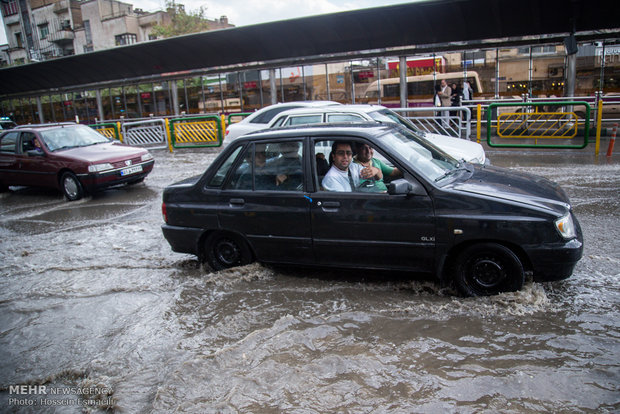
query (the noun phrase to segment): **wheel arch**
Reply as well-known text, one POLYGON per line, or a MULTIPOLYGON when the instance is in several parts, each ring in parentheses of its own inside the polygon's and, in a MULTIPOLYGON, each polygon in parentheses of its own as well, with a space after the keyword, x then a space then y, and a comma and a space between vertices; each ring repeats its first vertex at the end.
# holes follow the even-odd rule
POLYGON ((474 245, 488 243, 494 243, 510 249, 518 258, 521 261, 524 271, 528 272, 533 270, 533 266, 529 257, 523 248, 517 244, 505 240, 493 239, 471 239, 454 245, 444 254, 439 265, 439 273, 442 284, 448 284, 452 282, 451 271, 454 267, 455 261, 459 254, 464 250, 474 245))
POLYGON ((79 177, 72 169, 65 167, 63 167, 57 172, 56 177, 56 181, 57 189, 61 189, 62 188, 61 183, 61 179, 64 173, 69 172, 75 175, 78 180, 82 185, 83 189, 85 187, 84 186, 79 177))
POLYGON ((205 262, 207 258, 206 257, 206 247, 205 243, 211 235, 218 233, 231 235, 240 239, 247 245, 251 254, 253 261, 257 258, 254 247, 245 235, 241 233, 228 230, 216 229, 210 229, 204 231, 200 236, 197 241, 196 250, 198 258, 200 262, 205 262))

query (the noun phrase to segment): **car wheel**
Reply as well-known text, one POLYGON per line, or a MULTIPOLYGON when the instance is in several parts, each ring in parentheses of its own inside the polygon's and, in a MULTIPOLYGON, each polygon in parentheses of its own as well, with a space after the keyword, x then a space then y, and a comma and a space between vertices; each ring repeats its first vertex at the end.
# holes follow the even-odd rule
POLYGON ((67 200, 72 201, 78 200, 82 198, 84 194, 84 192, 81 184, 75 175, 71 172, 66 172, 62 174, 60 181, 60 185, 61 189, 67 200))
POLYGON ((5 185, 1 184, 0 185, 0 193, 1 193, 9 191, 9 187, 5 185))
POLYGON ((467 296, 488 296, 500 293, 520 290, 524 283, 525 277, 522 263, 516 255, 507 247, 494 243, 482 243, 470 246, 461 252, 457 257, 455 263, 455 273, 454 280, 460 292, 467 296))
POLYGON ((248 245, 241 237, 227 233, 214 233, 205 240, 206 258, 208 263, 213 269, 217 271, 251 263, 252 259, 252 255, 248 245))

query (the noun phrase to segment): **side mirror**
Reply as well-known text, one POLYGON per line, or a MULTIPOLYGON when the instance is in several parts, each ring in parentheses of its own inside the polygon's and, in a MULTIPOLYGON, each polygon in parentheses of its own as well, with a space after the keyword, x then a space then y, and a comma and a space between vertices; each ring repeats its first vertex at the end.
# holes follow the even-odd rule
POLYGON ((421 195, 419 196, 427 195, 426 191, 422 185, 416 181, 412 182, 405 179, 399 179, 391 182, 388 186, 388 194, 393 195, 421 195))
POLYGON ((45 156, 45 153, 42 151, 34 150, 28 150, 27 153, 28 156, 45 156))

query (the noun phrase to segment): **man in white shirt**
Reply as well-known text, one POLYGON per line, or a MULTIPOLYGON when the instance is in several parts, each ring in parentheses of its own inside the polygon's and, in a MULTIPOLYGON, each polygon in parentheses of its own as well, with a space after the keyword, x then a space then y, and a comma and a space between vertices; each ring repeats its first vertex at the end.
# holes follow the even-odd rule
POLYGON ((330 169, 322 180, 322 185, 325 190, 330 191, 350 192, 355 190, 360 184, 360 179, 367 179, 380 175, 380 170, 375 167, 366 167, 352 162, 353 156, 352 148, 350 143, 337 141, 332 146, 332 158, 333 162, 330 169))

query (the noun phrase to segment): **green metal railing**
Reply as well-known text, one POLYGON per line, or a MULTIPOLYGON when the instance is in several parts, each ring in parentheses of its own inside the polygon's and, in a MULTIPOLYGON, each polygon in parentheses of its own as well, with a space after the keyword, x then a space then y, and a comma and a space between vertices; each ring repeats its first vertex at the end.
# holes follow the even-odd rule
POLYGON ((489 105, 487 112, 487 142, 490 147, 519 148, 561 148, 584 149, 588 144, 590 125, 590 113, 591 109, 589 103, 582 101, 561 101, 551 103, 547 102, 533 103, 493 103, 489 105), (538 140, 558 139, 569 140, 577 136, 580 119, 574 111, 538 111, 550 106, 557 107, 586 107, 582 112, 585 114, 584 123, 584 140, 582 144, 539 144, 538 140), (497 136, 501 139, 516 139, 530 141, 525 143, 498 143, 492 142, 492 133, 494 128, 492 126, 494 113, 498 113, 496 127, 497 136), (499 108, 512 107, 522 108, 521 112, 500 112, 499 108))
POLYGON ((168 120, 171 147, 178 148, 182 148, 217 147, 222 145, 224 137, 224 129, 222 125, 222 120, 219 116, 213 115, 189 118, 188 117, 172 119, 168 120))

